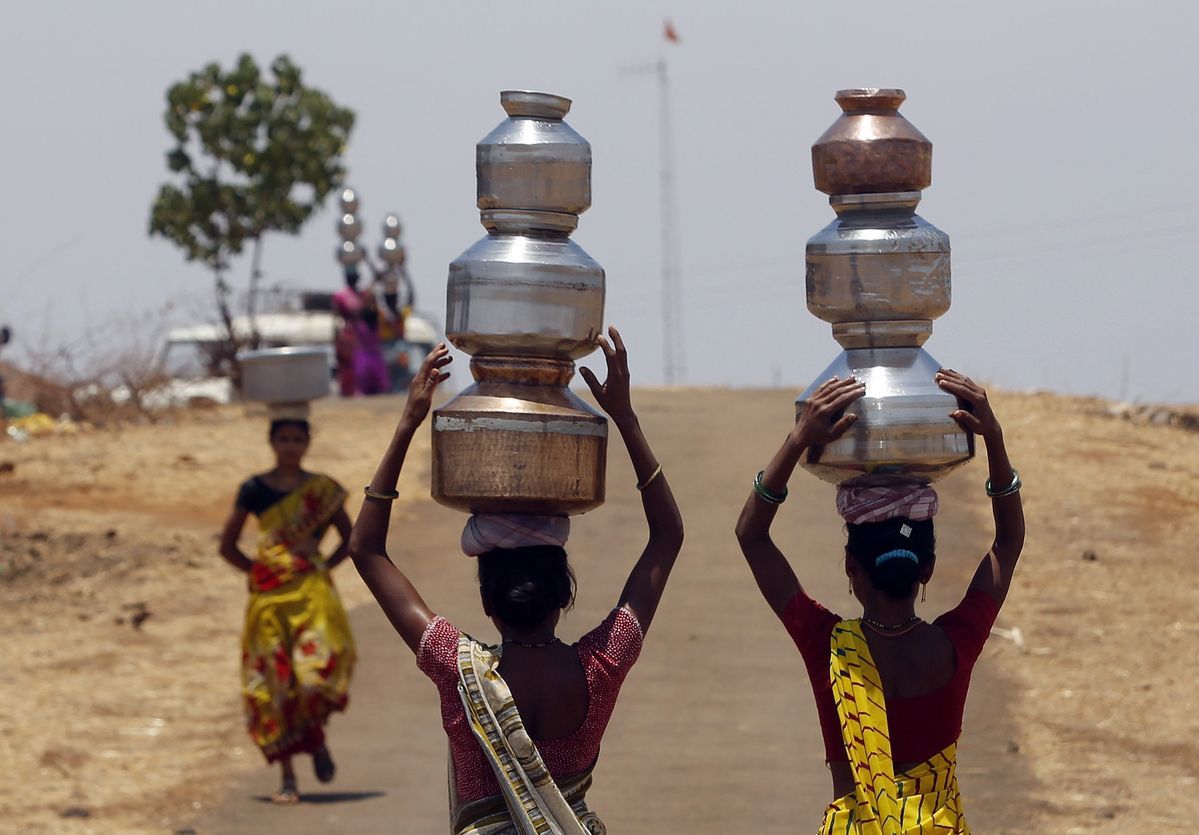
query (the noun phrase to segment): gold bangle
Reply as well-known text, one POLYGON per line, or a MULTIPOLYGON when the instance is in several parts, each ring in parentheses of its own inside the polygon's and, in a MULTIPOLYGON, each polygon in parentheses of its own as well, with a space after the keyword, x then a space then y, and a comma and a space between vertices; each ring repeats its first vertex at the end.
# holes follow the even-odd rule
POLYGON ((635 488, 639 491, 642 491, 648 487, 662 472, 662 467, 660 462, 655 469, 645 481, 637 484, 635 488))
POLYGON ((389 493, 383 493, 372 490, 369 485, 362 488, 366 497, 382 501, 392 501, 398 499, 399 495, 398 490, 393 490, 389 493))

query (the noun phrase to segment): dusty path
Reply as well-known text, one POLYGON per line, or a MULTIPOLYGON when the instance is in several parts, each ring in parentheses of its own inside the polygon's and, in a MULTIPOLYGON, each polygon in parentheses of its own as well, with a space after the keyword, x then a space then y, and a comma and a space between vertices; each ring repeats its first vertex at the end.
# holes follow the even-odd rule
MULTIPOLYGON (((730 532, 751 480, 785 434, 790 398, 786 392, 639 392, 642 422, 674 486, 687 523, 687 543, 638 665, 630 675, 607 735, 590 800, 614 833, 786 833, 813 830, 830 793, 809 686, 797 652, 756 591, 730 532)), ((335 785, 318 788, 305 762, 299 772, 307 802, 290 809, 277 809, 263 800, 276 787, 274 770, 251 769, 220 803, 191 825, 196 833, 434 833, 446 831, 445 750, 433 689, 372 603, 352 612, 361 658, 348 714, 333 719, 329 738, 340 769, 335 785)), ((1012 798, 1026 797, 1034 790, 1005 717, 1013 693, 988 657, 1009 650, 994 639, 979 664, 967 714, 960 778, 975 831, 990 833, 1027 832, 1026 813, 1012 798)), ((576 521, 570 549, 579 581, 578 603, 564 623, 563 636, 576 637, 600 620, 613 604, 645 534, 631 470, 615 437, 609 458, 609 500, 603 508, 576 521)), ((391 548, 434 609, 474 635, 492 634, 478 606, 471 563, 455 549, 463 517, 424 500, 396 509, 391 548)), ((810 592, 835 610, 850 605, 840 564, 841 527, 832 510, 832 489, 806 476, 799 476, 775 529, 810 592)), ((987 540, 966 503, 980 501, 976 470, 945 483, 938 529, 940 564, 924 612, 930 617, 955 603, 987 540)))

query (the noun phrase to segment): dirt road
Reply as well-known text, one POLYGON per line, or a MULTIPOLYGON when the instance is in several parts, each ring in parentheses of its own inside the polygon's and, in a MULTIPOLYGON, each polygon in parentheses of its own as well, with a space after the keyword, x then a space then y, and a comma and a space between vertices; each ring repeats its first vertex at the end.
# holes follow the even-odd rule
MULTIPOLYGON (((671 480, 685 517, 688 538, 640 660, 627 681, 605 740, 590 799, 613 833, 786 833, 813 831, 831 794, 810 691, 799 655, 753 585, 731 531, 754 474, 768 459, 787 430, 791 396, 785 392, 695 391, 637 393, 642 423, 671 480)), ((434 833, 446 831, 445 748, 434 689, 415 668, 411 655, 370 601, 352 613, 361 658, 348 713, 331 721, 330 745, 340 767, 336 784, 318 787, 305 762, 299 771, 305 802, 294 808, 275 808, 265 800, 276 786, 276 771, 250 765, 223 799, 190 825, 196 833, 434 833)), ((1028 796, 1033 787, 1005 715, 1012 693, 989 656, 1006 651, 995 639, 978 666, 967 713, 960 774, 969 814, 977 832, 1028 832, 1025 812, 1010 799, 1028 796)), ((616 436, 609 454, 608 503, 576 521, 569 548, 579 582, 578 602, 560 632, 572 640, 598 622, 611 608, 646 535, 633 475, 616 436)), ((423 499, 398 507, 393 518, 392 555, 406 568, 432 607, 465 630, 484 637, 493 634, 479 607, 472 563, 455 547, 464 517, 423 499)), ((839 556, 843 538, 830 487, 800 474, 775 528, 808 590, 831 608, 852 611, 839 556)), ((982 501, 974 470, 944 483, 938 529, 939 569, 922 612, 930 617, 955 603, 988 540, 968 505, 982 501)), ((412 460, 413 469, 428 471, 427 453, 412 460)), ((360 481, 374 464, 362 461, 360 481)))

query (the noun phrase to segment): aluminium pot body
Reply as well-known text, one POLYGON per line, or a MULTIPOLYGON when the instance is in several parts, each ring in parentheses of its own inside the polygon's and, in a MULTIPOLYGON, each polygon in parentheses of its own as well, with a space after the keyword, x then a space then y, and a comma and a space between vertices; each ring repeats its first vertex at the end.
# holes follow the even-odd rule
POLYGON ((564 235, 548 233, 513 234, 497 232, 485 236, 450 264, 447 291, 446 338, 460 350, 473 355, 537 356, 576 359, 593 352, 603 325, 605 282, 604 269, 574 241, 564 235))
POLYGON ((818 385, 834 376, 844 379, 854 376, 865 384, 866 394, 846 410, 858 417, 843 437, 828 446, 807 451, 800 465, 827 482, 864 484, 903 481, 927 484, 948 474, 974 457, 974 435, 963 430, 948 414, 959 407, 956 398, 940 389, 933 379, 941 365, 920 347, 866 348, 844 350, 796 400, 797 420, 818 385))
POLYGON ((906 94, 896 89, 864 88, 838 91, 836 99, 844 112, 811 148, 816 189, 827 193, 837 218, 808 241, 805 252, 807 305, 811 314, 832 325, 834 338, 845 349, 797 400, 798 417, 818 386, 832 377, 854 377, 865 383, 866 395, 848 408, 858 418, 843 437, 826 447, 808 451, 800 465, 822 479, 835 484, 857 483, 932 482, 950 473, 974 456, 974 438, 948 415, 959 406, 955 398, 937 387, 934 377, 941 366, 921 347, 931 335, 933 320, 947 312, 951 303, 950 237, 915 213, 923 189, 931 183, 932 144, 897 111, 906 94))
POLYGON ((563 121, 571 100, 545 93, 504 91, 500 101, 509 117, 476 145, 477 203, 487 234, 450 263, 447 287, 446 335, 449 342, 473 357, 470 367, 476 383, 434 412, 432 496, 441 504, 472 513, 578 514, 596 507, 604 501, 608 420, 568 390, 576 360, 594 351, 604 323, 605 270, 571 238, 580 214, 590 206, 591 146, 563 121))
POLYGON ((331 380, 328 354, 320 348, 284 347, 244 352, 238 356, 242 378, 242 395, 245 399, 270 403, 298 403, 327 396, 330 391, 331 380))
MULTIPOLYGON (((809 240, 806 247, 806 295, 809 312, 834 326, 851 323, 902 322, 926 322, 922 337, 931 333, 931 321, 945 313, 951 305, 950 237, 914 213, 919 193, 867 195, 833 203, 839 217, 809 240)), ((844 347, 871 347, 861 342, 846 343, 836 327, 835 336, 844 347)))
POLYGON ((500 103, 509 116, 476 145, 477 205, 479 209, 515 209, 580 214, 591 206, 590 174, 592 159, 590 144, 563 120, 571 105, 571 100, 556 95, 526 91, 502 91, 500 103))

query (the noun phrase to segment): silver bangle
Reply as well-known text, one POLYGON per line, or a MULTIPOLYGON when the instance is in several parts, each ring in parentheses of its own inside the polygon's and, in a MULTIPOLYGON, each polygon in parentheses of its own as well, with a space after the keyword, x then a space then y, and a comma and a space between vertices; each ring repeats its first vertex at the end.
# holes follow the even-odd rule
POLYGON ((988 478, 985 484, 985 489, 989 498, 1002 498, 1019 492, 1022 486, 1022 481, 1019 473, 1013 466, 1012 471, 1012 482, 1005 488, 998 490, 993 489, 991 479, 988 478))

